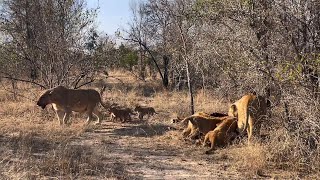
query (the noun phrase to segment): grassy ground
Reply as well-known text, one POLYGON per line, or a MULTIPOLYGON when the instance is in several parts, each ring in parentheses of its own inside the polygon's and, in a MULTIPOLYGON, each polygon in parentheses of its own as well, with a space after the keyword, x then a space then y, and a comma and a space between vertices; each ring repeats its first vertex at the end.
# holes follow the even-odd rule
MULTIPOLYGON (((267 143, 247 145, 245 140, 240 140, 225 148, 218 149, 211 155, 206 155, 203 147, 183 139, 181 135, 183 126, 171 123, 171 119, 178 116, 183 117, 189 114, 189 99, 187 93, 181 92, 169 92, 161 89, 157 82, 141 82, 135 79, 128 74, 121 72, 112 72, 110 78, 99 81, 90 88, 99 89, 104 83, 108 87, 103 96, 103 100, 123 106, 133 108, 136 104, 152 106, 159 113, 147 120, 140 121, 135 117, 132 122, 124 123, 110 121, 105 110, 100 108, 105 115, 103 124, 84 126, 86 116, 75 114, 72 118, 72 124, 68 127, 60 127, 52 109, 48 107, 44 110, 36 106, 35 102, 42 92, 38 89, 29 85, 19 84, 19 95, 18 100, 14 100, 11 93, 7 91, 10 86, 4 86, 0 91, 0 179, 147 179, 246 179, 250 178, 267 179, 273 178, 278 179, 313 178, 318 176, 281 170, 278 165, 268 162, 266 150, 267 143)), ((229 103, 210 92, 198 91, 195 97, 196 111, 213 112, 222 112, 226 113, 229 103)))

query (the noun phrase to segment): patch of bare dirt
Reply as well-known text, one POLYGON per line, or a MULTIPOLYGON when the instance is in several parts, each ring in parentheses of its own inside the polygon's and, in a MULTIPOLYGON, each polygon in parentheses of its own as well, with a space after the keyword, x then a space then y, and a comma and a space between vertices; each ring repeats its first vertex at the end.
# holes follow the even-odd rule
POLYGON ((85 133, 69 142, 73 145, 88 146, 93 148, 102 160, 100 161, 118 177, 120 176, 137 179, 194 179, 244 179, 237 170, 232 169, 232 159, 218 150, 214 154, 210 155, 203 154, 205 150, 203 147, 194 145, 181 139, 179 130, 171 130, 170 126, 163 124, 146 122, 142 123, 126 123, 122 124, 105 121, 101 126, 90 129, 85 133))

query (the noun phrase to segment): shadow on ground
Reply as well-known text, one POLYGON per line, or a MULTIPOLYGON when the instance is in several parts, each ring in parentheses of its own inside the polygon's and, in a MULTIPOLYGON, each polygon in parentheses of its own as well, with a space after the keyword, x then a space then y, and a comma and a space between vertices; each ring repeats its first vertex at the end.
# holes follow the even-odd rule
POLYGON ((140 124, 138 125, 122 127, 117 129, 112 130, 115 135, 124 136, 145 137, 150 137, 160 135, 162 135, 168 131, 169 131, 173 128, 171 126, 160 124, 140 124))

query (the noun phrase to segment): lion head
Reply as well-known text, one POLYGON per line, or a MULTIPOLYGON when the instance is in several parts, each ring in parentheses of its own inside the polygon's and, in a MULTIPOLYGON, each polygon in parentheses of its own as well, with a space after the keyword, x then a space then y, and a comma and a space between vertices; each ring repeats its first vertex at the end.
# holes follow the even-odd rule
POLYGON ((60 91, 62 91, 66 89, 66 88, 62 86, 58 86, 58 87, 50 89, 46 91, 42 94, 37 102, 37 105, 41 107, 43 109, 49 104, 54 103, 57 98, 58 98, 60 91))
POLYGON ((37 102, 37 105, 41 107, 43 110, 46 106, 47 105, 52 103, 51 98, 52 94, 52 90, 49 90, 47 91, 42 95, 41 96, 37 102))

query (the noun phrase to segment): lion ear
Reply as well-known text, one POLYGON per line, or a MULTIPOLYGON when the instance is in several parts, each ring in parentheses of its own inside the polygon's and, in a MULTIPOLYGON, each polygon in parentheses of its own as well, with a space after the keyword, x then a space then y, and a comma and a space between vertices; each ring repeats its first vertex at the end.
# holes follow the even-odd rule
POLYGON ((234 104, 232 104, 229 109, 228 115, 230 116, 237 117, 238 114, 236 105, 234 104))

